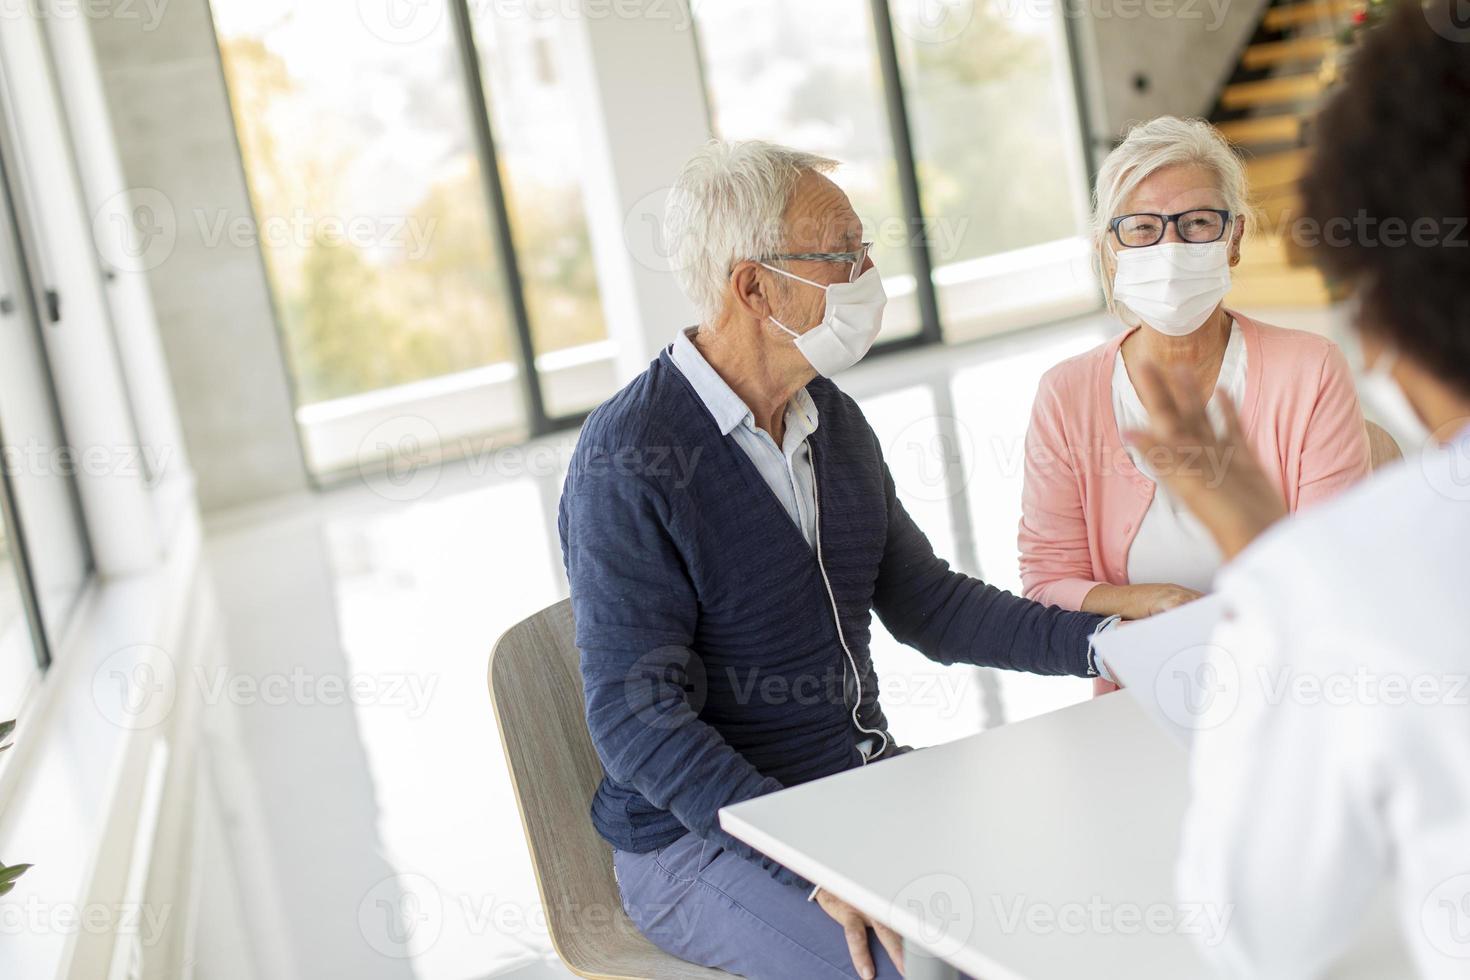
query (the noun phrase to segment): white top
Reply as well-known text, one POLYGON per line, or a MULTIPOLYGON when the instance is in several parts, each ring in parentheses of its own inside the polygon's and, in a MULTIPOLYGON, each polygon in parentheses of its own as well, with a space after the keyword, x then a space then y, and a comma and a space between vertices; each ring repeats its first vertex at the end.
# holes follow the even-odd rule
POLYGON ((782 446, 777 447, 770 435, 756 424, 752 411, 708 363, 690 339, 697 327, 679 331, 670 351, 671 358, 713 417, 723 436, 731 436, 750 459, 761 476, 811 546, 815 546, 815 484, 807 438, 818 426, 818 409, 805 388, 799 389, 787 405, 782 446))
MULTIPOLYGON (((1187 754, 1127 696, 1111 695, 721 809, 722 828, 971 975, 1006 980, 1180 980, 1211 977, 1207 951, 1229 933, 1243 910, 1174 902, 1172 882, 1186 795, 1187 754)), ((1369 929, 1341 930, 1364 944, 1334 977, 1374 980, 1407 976, 1379 919, 1369 929)))
POLYGON ((1238 701, 1215 727, 1196 732, 1191 759, 1192 802, 1185 825, 1179 882, 1181 896, 1235 908, 1232 928, 1214 953, 1230 977, 1310 978, 1359 930, 1368 896, 1391 880, 1399 924, 1414 956, 1417 976, 1434 980, 1470 977, 1470 640, 1470 431, 1467 427, 1454 444, 1392 465, 1342 495, 1272 529, 1221 572, 1218 585, 1225 612, 1213 639, 1215 695, 1238 701))
MULTIPOLYGON (((1127 558, 1128 581, 1132 584, 1160 583, 1173 584, 1203 592, 1209 591, 1223 556, 1204 526, 1165 489, 1156 484, 1151 503, 1131 544, 1127 558)), ((1115 359, 1112 383, 1113 409, 1120 435, 1129 430, 1148 427, 1148 415, 1127 372, 1120 347, 1115 359)), ((1232 320, 1230 336, 1224 353, 1216 388, 1223 389, 1238 406, 1243 399, 1247 369, 1246 349, 1239 326, 1232 320)), ((1124 441, 1131 459, 1142 475, 1154 481, 1154 475, 1136 449, 1124 441)), ((1212 397, 1210 405, 1215 410, 1216 399, 1212 397)))

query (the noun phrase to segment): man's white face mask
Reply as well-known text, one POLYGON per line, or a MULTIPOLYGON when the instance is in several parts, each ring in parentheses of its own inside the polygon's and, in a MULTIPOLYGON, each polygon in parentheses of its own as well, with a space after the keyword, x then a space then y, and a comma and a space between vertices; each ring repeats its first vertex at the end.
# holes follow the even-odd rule
POLYGON ((871 267, 854 281, 827 285, 809 280, 762 262, 763 267, 787 277, 823 290, 826 294, 823 318, 817 325, 801 334, 771 316, 772 323, 795 338, 795 345, 819 375, 828 377, 847 369, 859 362, 871 348, 881 329, 883 312, 888 298, 876 267, 871 267))
POLYGON ((1172 336, 1186 336, 1201 327, 1229 291, 1231 283, 1229 260, 1231 236, 1227 233, 1220 241, 1205 243, 1172 242, 1137 248, 1121 248, 1115 253, 1116 265, 1113 284, 1113 299, 1119 317, 1131 328, 1145 323, 1162 333, 1172 336))

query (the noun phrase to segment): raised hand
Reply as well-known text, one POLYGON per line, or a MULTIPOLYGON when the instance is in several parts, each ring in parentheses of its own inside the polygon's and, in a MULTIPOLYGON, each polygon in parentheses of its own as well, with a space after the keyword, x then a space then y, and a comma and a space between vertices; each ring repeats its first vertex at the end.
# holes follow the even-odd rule
POLYGON ((1139 450, 1155 475, 1208 528, 1227 560, 1235 556, 1264 530, 1287 513, 1286 505, 1258 462, 1241 427, 1235 407, 1223 392, 1216 393, 1223 421, 1222 431, 1217 432, 1191 374, 1183 369, 1167 375, 1158 365, 1142 364, 1133 377, 1150 420, 1149 429, 1125 432, 1126 439, 1139 450))

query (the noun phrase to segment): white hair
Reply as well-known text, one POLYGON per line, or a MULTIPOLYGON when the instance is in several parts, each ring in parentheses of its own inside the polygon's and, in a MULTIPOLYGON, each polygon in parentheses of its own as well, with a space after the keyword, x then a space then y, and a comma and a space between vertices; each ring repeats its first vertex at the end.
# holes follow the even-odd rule
POLYGON ((838 165, 835 160, 766 142, 711 140, 686 162, 669 195, 665 211, 664 230, 670 261, 683 291, 695 306, 702 325, 712 324, 721 308, 732 267, 740 261, 755 260, 780 251, 786 236, 783 218, 795 186, 804 173, 828 173, 838 165))
MULTIPOLYGON (((1131 126, 1121 143, 1109 154, 1098 173, 1094 191, 1093 234, 1100 261, 1105 260, 1110 221, 1143 181, 1165 167, 1180 164, 1199 165, 1213 172, 1217 187, 1238 228, 1249 221, 1249 209, 1246 177, 1242 161, 1217 129, 1202 119, 1163 116, 1131 126)), ((1112 283, 1106 274, 1101 277, 1110 310, 1112 306, 1112 283)))

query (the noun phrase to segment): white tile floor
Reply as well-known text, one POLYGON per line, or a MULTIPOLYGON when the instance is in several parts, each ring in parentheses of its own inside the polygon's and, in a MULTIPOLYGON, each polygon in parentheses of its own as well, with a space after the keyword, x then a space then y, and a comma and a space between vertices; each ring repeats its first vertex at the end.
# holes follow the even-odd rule
MULTIPOLYGON (((525 450, 497 450, 396 483, 378 477, 278 510, 212 521, 210 559, 227 623, 232 673, 257 678, 305 676, 289 699, 257 697, 236 707, 240 758, 232 760, 254 783, 231 804, 237 820, 257 820, 266 854, 236 854, 254 888, 273 888, 286 956, 297 976, 461 980, 512 973, 524 977, 565 975, 553 962, 485 688, 487 653, 504 628, 566 594, 554 528, 556 500, 574 435, 567 433, 525 450), (359 685, 352 703, 340 703, 320 681, 341 678, 359 685)), ((930 350, 870 361, 843 379, 880 435, 901 496, 940 554, 1003 588, 1018 589, 1016 542, 1024 432, 1038 377, 1050 364, 1095 344, 1114 328, 1100 318, 956 349, 930 350)), ((934 666, 876 629, 875 648, 885 708, 900 739, 914 745, 932 744, 1079 701, 1089 693, 1086 681, 934 666)))

